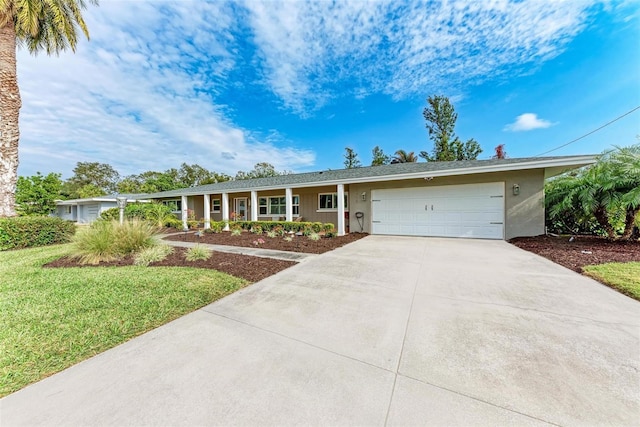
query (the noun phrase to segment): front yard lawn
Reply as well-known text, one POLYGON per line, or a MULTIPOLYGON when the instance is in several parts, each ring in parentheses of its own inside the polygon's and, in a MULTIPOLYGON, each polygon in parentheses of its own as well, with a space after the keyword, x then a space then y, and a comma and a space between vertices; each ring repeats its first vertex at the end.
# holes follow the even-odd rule
POLYGON ((4 252, 0 252, 0 397, 8 394, 192 311, 246 286, 247 281, 213 270, 179 267, 150 268, 129 266, 123 267, 43 268, 44 264, 67 254, 70 246, 64 245, 4 252))
POLYGON ((611 263, 587 266, 583 267, 585 274, 612 287, 629 296, 640 301, 640 262, 631 262, 629 263, 611 263))

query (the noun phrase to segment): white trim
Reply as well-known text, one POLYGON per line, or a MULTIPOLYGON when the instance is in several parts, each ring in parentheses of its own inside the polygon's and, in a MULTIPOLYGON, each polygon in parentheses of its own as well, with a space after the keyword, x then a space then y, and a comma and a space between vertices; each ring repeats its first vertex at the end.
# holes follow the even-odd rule
POLYGON ((236 220, 240 220, 245 221, 248 219, 249 209, 248 202, 248 198, 246 197, 236 197, 238 198, 234 198, 234 211, 236 215, 236 220), (245 206, 244 207, 244 215, 240 218, 237 217, 238 213, 239 215, 238 208, 238 202, 240 201, 244 201, 245 206))
POLYGON ((344 190, 344 184, 337 184, 337 201, 338 205, 337 210, 337 232, 338 236, 345 236, 345 205, 344 201, 346 200, 348 206, 348 194, 344 190))
POLYGON ((228 226, 229 218, 229 199, 228 194, 227 192, 223 192, 221 196, 222 198, 222 220, 226 222, 225 223, 224 231, 229 231, 229 224, 228 226))
POLYGON ((251 191, 251 200, 250 205, 251 211, 251 215, 250 217, 251 221, 257 221, 258 219, 258 201, 257 192, 255 191, 251 191))
MULTIPOLYGON (((279 199, 287 196, 285 195, 271 195, 267 196, 263 196, 257 197, 257 217, 270 217, 279 216, 277 217, 286 216, 286 210, 284 214, 270 214, 270 205, 271 207, 270 199, 273 198, 279 199), (261 207, 266 207, 267 210, 265 214, 260 213, 259 208, 261 207), (260 205, 259 202, 261 199, 265 199, 267 203, 266 205, 260 205)), ((292 201, 291 205, 292 213, 292 217, 295 218, 300 216, 300 196, 297 194, 292 194, 292 201), (298 207, 298 213, 293 213, 293 208, 298 207), (293 203, 293 199, 297 198, 298 203, 293 203)), ((285 210, 286 208, 286 200, 285 201, 285 210)), ((282 206, 279 203, 278 206, 282 206)))
MULTIPOLYGON (((172 213, 177 214, 182 212, 182 197, 183 197, 185 196, 181 196, 181 197, 161 200, 159 201, 164 205, 170 207, 167 203, 170 202, 176 202, 180 202, 180 209, 172 210, 172 213)), ((178 207, 177 203, 176 204, 176 208, 178 208, 178 207)))
MULTIPOLYGON (((210 212, 213 213, 221 213, 222 209, 222 202, 221 198, 213 198, 212 197, 210 207, 211 205, 210 212), (219 201, 219 204, 217 205, 218 209, 216 211, 215 209, 216 205, 212 202, 217 201, 215 200, 219 201)), ((210 198, 211 195, 206 195, 210 198)))
MULTIPOLYGON (((327 192, 317 193, 317 207, 316 212, 320 213, 321 212, 337 212, 340 207, 332 208, 320 208, 320 197, 323 195, 336 195, 336 199, 340 199, 337 191, 335 192, 327 192)), ((349 206, 350 204, 349 199, 349 195, 348 197, 349 191, 343 191, 343 197, 346 196, 346 207, 344 207, 344 203, 342 204, 345 212, 349 212, 349 206)), ((344 185, 342 189, 344 190, 344 185)))
POLYGON ((292 193, 292 189, 290 188, 286 188, 285 191, 285 221, 290 222, 293 220, 293 213, 292 200, 293 198, 292 193))
POLYGON ((186 195, 182 195, 181 198, 181 213, 183 228, 185 231, 188 227, 188 196, 186 195))
MULTIPOLYGON (((562 158, 558 159, 551 159, 540 161, 532 161, 517 163, 494 164, 489 166, 482 166, 434 171, 424 171, 408 173, 377 176, 371 176, 322 181, 315 181, 304 183, 297 183, 273 186, 251 187, 223 190, 227 193, 241 193, 251 191, 263 191, 280 190, 285 186, 292 189, 328 186, 340 184, 379 182, 436 177, 481 174, 486 173, 515 171, 533 169, 541 169, 559 167, 580 167, 592 164, 597 161, 597 156, 590 155, 588 156, 578 156, 567 159, 562 158)), ((185 193, 188 195, 199 195, 203 192, 195 190, 185 193)))
POLYGON ((205 230, 210 228, 211 214, 211 199, 210 194, 205 194, 204 196, 203 194, 204 214, 204 226, 205 230))

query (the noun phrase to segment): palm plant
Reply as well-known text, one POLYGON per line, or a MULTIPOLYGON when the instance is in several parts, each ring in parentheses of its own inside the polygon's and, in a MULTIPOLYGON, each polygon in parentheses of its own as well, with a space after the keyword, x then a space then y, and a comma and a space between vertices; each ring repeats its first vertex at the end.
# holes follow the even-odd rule
POLYGON ((640 144, 628 147, 618 147, 613 151, 607 154, 603 157, 603 161, 606 165, 609 171, 607 180, 600 182, 605 190, 613 193, 618 207, 624 211, 624 229, 620 239, 630 239, 640 210, 640 144))
POLYGON ((554 180, 548 186, 546 203, 551 219, 559 219, 568 212, 577 210, 581 218, 587 218, 592 215, 606 233, 609 239, 615 239, 618 233, 611 223, 611 219, 622 210, 624 219, 624 230, 619 238, 628 240, 632 235, 634 226, 640 211, 640 144, 630 147, 618 148, 603 155, 595 165, 574 175, 567 175, 554 180))
POLYGON ((408 152, 404 150, 401 149, 396 151, 393 157, 391 162, 392 164, 417 162, 418 158, 415 156, 414 152, 408 152))
MULTIPOLYGON (((0 142, 0 217, 15 216, 15 189, 17 178, 19 134, 19 113, 21 102, 16 70, 16 48, 21 44, 31 52, 36 53, 43 50, 48 54, 56 54, 70 47, 74 52, 78 41, 78 29, 89 37, 87 28, 80 12, 86 8, 85 0, 58 0, 54 1, 32 0, 0 0, 0 126, 2 130, 0 142)), ((97 0, 87 0, 90 4, 97 4, 97 0)))

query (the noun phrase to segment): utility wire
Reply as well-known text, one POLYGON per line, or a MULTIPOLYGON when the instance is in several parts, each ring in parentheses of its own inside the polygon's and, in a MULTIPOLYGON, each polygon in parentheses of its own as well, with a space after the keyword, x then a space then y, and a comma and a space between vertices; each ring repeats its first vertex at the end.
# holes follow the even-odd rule
POLYGON ((541 153, 533 157, 538 157, 552 152, 569 145, 590 135, 606 127, 628 115, 634 112, 640 108, 640 106, 638 106, 633 109, 610 121, 601 126, 594 130, 575 139, 557 147, 548 151, 541 153))

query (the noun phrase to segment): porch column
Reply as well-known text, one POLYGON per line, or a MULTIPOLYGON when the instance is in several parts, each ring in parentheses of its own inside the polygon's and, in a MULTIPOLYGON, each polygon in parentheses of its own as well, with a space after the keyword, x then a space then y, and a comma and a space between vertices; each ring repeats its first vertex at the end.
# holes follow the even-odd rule
POLYGON ((188 216, 188 200, 186 195, 182 195, 181 198, 181 216, 183 227, 186 230, 188 227, 188 222, 187 224, 188 216))
POLYGON ((292 189, 290 188, 286 188, 285 191, 286 205, 285 214, 286 212, 285 219, 288 223, 289 222, 293 221, 293 216, 292 195, 292 189))
POLYGON ((337 187, 337 217, 338 215, 337 222, 337 232, 338 236, 345 236, 345 218, 344 195, 344 184, 338 184, 337 187))
POLYGON ((224 192, 222 194, 222 220, 226 222, 225 223, 224 231, 229 231, 229 224, 228 226, 229 218, 229 200, 228 193, 224 192))
POLYGON ((204 194, 203 198, 204 204, 204 228, 209 230, 210 226, 211 217, 210 200, 210 194, 204 194))
POLYGON ((258 202, 257 191, 253 190, 255 191, 251 191, 251 201, 250 199, 251 207, 250 220, 253 221, 258 221, 258 202))

